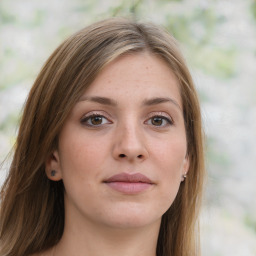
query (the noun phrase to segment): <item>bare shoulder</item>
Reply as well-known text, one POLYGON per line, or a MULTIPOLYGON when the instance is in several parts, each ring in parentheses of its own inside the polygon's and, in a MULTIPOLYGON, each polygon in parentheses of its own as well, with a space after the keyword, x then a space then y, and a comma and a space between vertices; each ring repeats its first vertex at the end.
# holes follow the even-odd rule
POLYGON ((43 253, 38 253, 30 255, 27 256, 51 256, 53 255, 49 252, 41 252, 43 253))
POLYGON ((52 249, 50 249, 48 250, 43 252, 37 253, 30 255, 28 256, 52 256, 52 249))

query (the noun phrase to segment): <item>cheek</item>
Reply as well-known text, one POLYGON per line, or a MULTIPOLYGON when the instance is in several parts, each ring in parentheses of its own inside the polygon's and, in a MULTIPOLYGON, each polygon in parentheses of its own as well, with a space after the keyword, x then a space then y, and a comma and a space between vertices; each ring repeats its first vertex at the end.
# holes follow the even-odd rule
POLYGON ((86 188, 89 189, 94 185, 91 184, 92 180, 97 180, 100 175, 101 171, 102 161, 104 153, 104 148, 96 143, 92 138, 85 137, 78 133, 75 132, 70 135, 65 137, 65 132, 63 134, 60 146, 60 157, 61 169, 63 181, 67 190, 72 189, 78 190, 86 188))
POLYGON ((156 167, 158 171, 159 179, 160 177, 159 183, 161 187, 161 196, 163 200, 162 202, 171 205, 178 191, 180 185, 184 167, 185 162, 186 150, 186 140, 177 138, 172 138, 174 139, 168 141, 164 143, 160 143, 156 145, 154 153, 154 158, 152 159, 153 163, 157 163, 156 167))
POLYGON ((98 140, 78 129, 77 131, 69 132, 67 136, 64 136, 68 133, 63 133, 60 139, 61 143, 60 145, 61 153, 61 162, 63 167, 68 166, 72 166, 77 168, 82 167, 80 168, 85 168, 89 166, 100 165, 100 160, 103 159, 106 151, 106 144, 103 140, 98 140))
POLYGON ((150 147, 154 149, 153 154, 156 162, 161 166, 162 166, 163 170, 167 171, 170 175, 178 172, 182 169, 186 155, 187 148, 186 144, 186 140, 182 137, 180 138, 177 136, 166 140, 161 142, 155 142, 155 144, 153 148, 153 145, 150 147))
POLYGON ((79 199, 80 200, 89 200, 91 194, 95 189, 95 184, 92 182, 99 180, 99 178, 101 171, 100 167, 101 163, 100 159, 102 158, 103 151, 101 147, 93 142, 91 138, 86 138, 83 136, 79 136, 79 133, 74 133, 71 135, 65 137, 64 133, 61 141, 60 148, 61 149, 60 154, 61 172, 63 181, 67 196, 74 202, 79 199), (83 195, 83 198, 80 196, 83 195))

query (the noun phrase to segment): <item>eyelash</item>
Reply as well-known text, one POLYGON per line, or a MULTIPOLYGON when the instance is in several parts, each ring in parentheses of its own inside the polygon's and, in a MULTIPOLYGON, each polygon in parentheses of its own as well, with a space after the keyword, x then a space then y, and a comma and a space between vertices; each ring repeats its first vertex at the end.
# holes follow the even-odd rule
POLYGON ((104 115, 96 113, 92 113, 94 114, 91 114, 88 116, 83 117, 80 122, 84 125, 88 126, 89 127, 99 127, 106 124, 107 123, 102 124, 102 123, 97 125, 91 124, 93 123, 88 123, 89 121, 91 122, 92 120, 92 118, 97 117, 99 117, 103 119, 107 120, 108 123, 111 123, 111 121, 109 121, 109 119, 104 116, 104 115))
MULTIPOLYGON (((95 128, 103 126, 101 125, 111 124, 112 122, 107 118, 103 115, 98 113, 94 113, 92 114, 91 114, 82 118, 80 122, 84 125, 88 127, 92 127, 95 128), (99 125, 92 124, 92 118, 94 118, 95 117, 99 117, 99 118, 107 120, 107 122, 98 124, 99 125), (89 122, 90 120, 90 124, 89 122)), ((147 119, 144 123, 151 125, 157 128, 162 128, 173 125, 174 123, 172 119, 167 117, 161 113, 159 114, 152 114, 149 119, 147 119), (166 124, 162 125, 163 124, 159 125, 148 124, 148 123, 151 119, 151 123, 152 122, 154 118, 158 118, 161 120, 166 122, 166 124)))
POLYGON ((150 119, 151 121, 152 122, 154 118, 158 118, 162 120, 162 122, 164 121, 167 123, 164 125, 152 125, 157 128, 162 128, 173 125, 174 123, 172 118, 164 116, 166 115, 162 113, 157 113, 159 114, 152 114, 152 116, 148 119, 146 120, 146 124, 150 119))

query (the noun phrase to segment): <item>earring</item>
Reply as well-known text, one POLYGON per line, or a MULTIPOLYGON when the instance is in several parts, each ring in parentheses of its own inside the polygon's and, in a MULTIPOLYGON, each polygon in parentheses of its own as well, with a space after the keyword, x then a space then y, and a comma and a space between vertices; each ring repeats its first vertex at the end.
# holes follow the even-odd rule
POLYGON ((56 171, 54 170, 51 171, 51 175, 53 178, 56 174, 56 171))
POLYGON ((187 177, 187 173, 184 173, 182 176, 182 181, 186 181, 185 180, 187 177))

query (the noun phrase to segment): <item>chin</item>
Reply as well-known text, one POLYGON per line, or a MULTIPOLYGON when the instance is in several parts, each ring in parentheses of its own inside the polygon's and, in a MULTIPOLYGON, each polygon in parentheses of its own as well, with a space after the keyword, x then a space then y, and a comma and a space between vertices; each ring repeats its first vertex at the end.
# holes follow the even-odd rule
POLYGON ((108 224, 107 224, 109 227, 121 229, 127 229, 142 228, 146 226, 151 225, 154 223, 159 222, 159 224, 161 219, 153 220, 147 220, 140 218, 136 218, 136 217, 134 218, 124 218, 117 220, 108 222, 108 224))
POLYGON ((135 228, 139 228, 157 223, 159 222, 160 225, 161 220, 162 214, 161 214, 155 210, 148 211, 140 209, 128 209, 130 210, 121 211, 121 210, 114 212, 112 211, 104 222, 110 227, 112 227, 124 229, 135 228))

